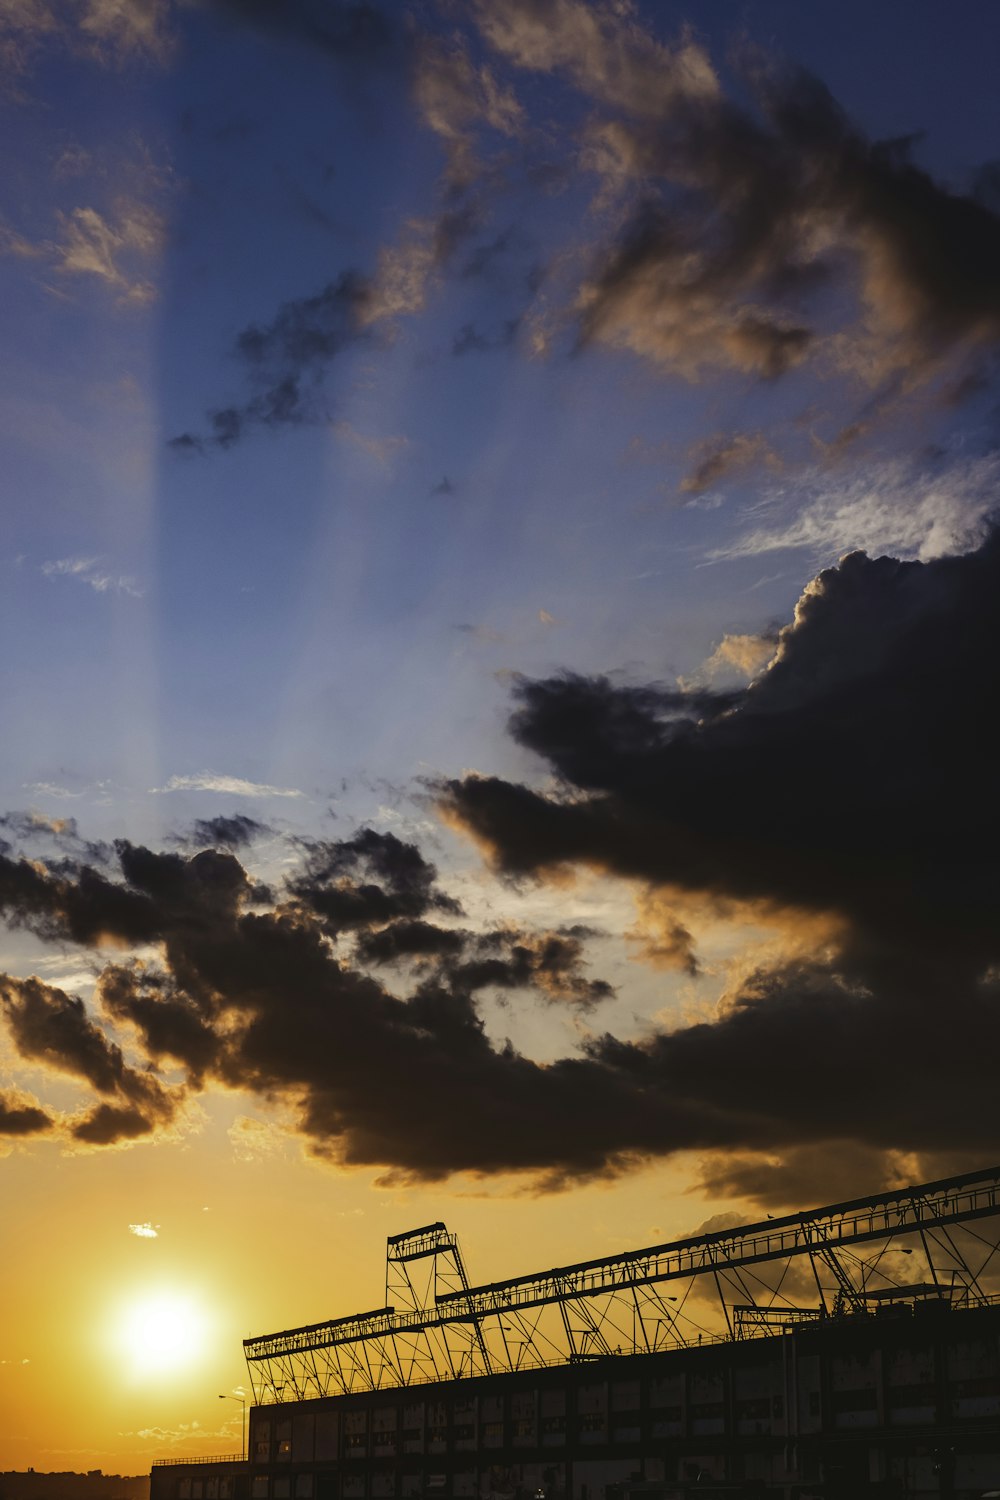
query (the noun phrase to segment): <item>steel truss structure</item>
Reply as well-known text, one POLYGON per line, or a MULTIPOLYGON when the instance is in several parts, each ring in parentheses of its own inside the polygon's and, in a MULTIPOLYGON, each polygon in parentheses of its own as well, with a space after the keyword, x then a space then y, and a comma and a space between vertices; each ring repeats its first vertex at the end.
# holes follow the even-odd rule
POLYGON ((873 1312, 880 1304, 944 1298, 957 1307, 992 1301, 981 1282, 999 1248, 997 1240, 969 1227, 976 1221, 1000 1218, 1000 1173, 997 1167, 852 1201, 482 1286, 470 1287, 456 1236, 438 1222, 387 1240, 385 1306, 372 1311, 243 1341, 255 1403, 299 1400, 515 1371, 529 1367, 676 1348, 712 1340, 758 1337, 826 1317, 873 1312), (909 1267, 921 1266, 920 1280, 913 1278, 909 1267))

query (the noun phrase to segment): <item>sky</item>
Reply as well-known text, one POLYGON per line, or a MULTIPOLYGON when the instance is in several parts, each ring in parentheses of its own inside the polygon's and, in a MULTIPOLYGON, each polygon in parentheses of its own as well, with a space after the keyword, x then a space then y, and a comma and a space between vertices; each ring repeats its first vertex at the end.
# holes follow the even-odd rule
POLYGON ((473 1281, 487 1281, 984 1165, 998 1158, 994 1079, 1000 1034, 998 799, 1000 128, 994 79, 1000 15, 972 0, 663 3, 593 0, 0 0, 2 444, 0 855, 0 1253, 6 1270, 0 1354, 0 1466, 144 1472, 154 1457, 238 1450, 243 1337, 381 1305, 385 1236, 441 1218, 460 1235, 473 1281))

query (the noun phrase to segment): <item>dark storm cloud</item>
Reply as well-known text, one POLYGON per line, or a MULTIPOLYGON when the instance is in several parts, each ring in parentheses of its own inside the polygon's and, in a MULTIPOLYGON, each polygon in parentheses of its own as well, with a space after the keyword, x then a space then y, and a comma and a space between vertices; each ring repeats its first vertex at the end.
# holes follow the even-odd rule
POLYGON ((259 838, 271 832, 267 826, 245 814, 219 815, 213 818, 196 820, 189 835, 183 840, 200 846, 220 846, 229 850, 246 848, 259 838))
POLYGON ((612 986, 605 981, 589 979, 579 971, 583 958, 583 945, 580 938, 569 933, 543 932, 531 934, 508 930, 482 934, 469 944, 470 956, 448 970, 452 982, 462 989, 474 992, 494 987, 505 989, 535 989, 552 1000, 573 1004, 582 1009, 590 1009, 615 995, 612 986))
POLYGON ((701 695, 685 716, 674 693, 570 676, 520 684, 514 736, 546 759, 566 791, 547 795, 493 778, 467 777, 442 789, 446 813, 487 847, 499 869, 519 877, 577 863, 607 870, 658 890, 667 910, 672 890, 696 901, 748 903, 751 911, 784 911, 787 929, 822 918, 828 925, 812 959, 780 961, 734 984, 716 1020, 626 1045, 609 1037, 591 1045, 589 1059, 716 1122, 733 1121, 742 1146, 851 1138, 876 1149, 986 1148, 1000 1134, 990 1116, 990 1070, 1000 1044, 999 805, 995 767, 1000 682, 991 643, 1000 628, 1000 538, 995 534, 967 557, 911 564, 853 554, 807 588, 770 668, 734 700, 701 695))
POLYGON ((358 938, 357 953, 365 963, 378 965, 389 964, 400 960, 459 955, 464 949, 470 936, 466 931, 443 928, 422 920, 397 920, 384 927, 364 933, 358 938))
POLYGON ((373 285, 356 272, 347 271, 316 294, 284 302, 268 324, 250 323, 236 338, 235 352, 251 378, 263 388, 243 404, 209 412, 209 432, 205 436, 185 432, 170 441, 178 451, 203 451, 208 446, 228 448, 242 438, 249 426, 277 427, 314 421, 321 412, 323 379, 332 361, 345 347, 365 336, 367 315, 372 306, 373 285))
POLYGON ((457 914, 461 909, 455 900, 435 887, 436 871, 413 844, 406 843, 392 834, 365 829, 351 840, 312 843, 308 846, 304 874, 290 882, 290 890, 305 905, 322 918, 332 931, 364 927, 398 918, 420 918, 430 911, 457 914))
MULTIPOLYGON (((78 857, 85 857, 94 863, 105 864, 113 854, 106 844, 85 840, 80 836, 76 819, 72 817, 53 817, 34 811, 10 811, 0 816, 0 827, 12 833, 21 845, 30 844, 39 840, 50 841, 62 850, 78 857)), ((0 842, 0 853, 10 853, 12 846, 6 839, 0 842)))
MULTIPOLYGON (((414 846, 366 828, 353 839, 309 847, 306 874, 290 884, 291 902, 264 912, 252 909, 253 885, 232 855, 207 850, 189 859, 119 842, 120 894, 150 902, 156 913, 160 960, 110 965, 101 976, 96 996, 103 1017, 131 1029, 151 1061, 182 1065, 192 1089, 212 1078, 299 1106, 302 1132, 316 1151, 344 1160, 384 1165, 407 1176, 437 1178, 456 1170, 556 1170, 560 1175, 596 1171, 623 1156, 617 1130, 610 1144, 594 1118, 583 1128, 571 1101, 594 1100, 594 1086, 620 1116, 624 1104, 609 1072, 583 1060, 569 1060, 550 1071, 488 1040, 472 996, 482 986, 531 988, 546 1000, 589 1005, 608 994, 608 987, 581 974, 583 933, 497 933, 463 938, 469 961, 445 940, 420 941, 415 918, 398 918, 397 947, 423 950, 423 977, 406 1000, 337 958, 311 903, 339 886, 350 892, 349 919, 380 924, 387 910, 459 910, 436 886, 434 870, 414 846), (525 1123, 499 1133, 495 1122, 509 1113, 525 1123), (468 1115, 460 1133, 454 1128, 456 1106, 468 1115)), ((179 1095, 131 1067, 80 1002, 36 980, 4 980, 6 1019, 20 1053, 86 1081, 104 1098, 72 1131, 80 1143, 126 1140, 171 1123, 179 1095)), ((65 882, 38 874, 49 888, 48 921, 56 923, 72 905, 65 882)), ((103 939, 117 914, 130 932, 134 925, 128 902, 113 903, 104 892, 103 939)))
POLYGON ((996 669, 984 648, 1000 626, 1000 539, 994 532, 976 553, 922 564, 852 554, 809 585, 767 671, 740 693, 693 694, 570 676, 520 683, 512 729, 517 741, 545 758, 574 795, 554 798, 496 779, 469 777, 446 788, 447 806, 493 850, 500 867, 517 875, 567 861, 591 861, 628 876, 746 900, 762 899, 840 915, 867 932, 912 934, 924 949, 937 941, 953 963, 959 951, 981 969, 992 949, 992 915, 1000 889, 990 838, 1000 827, 993 769, 996 669))
MULTIPOLYGON (((96 992, 104 1016, 133 1034, 150 1060, 184 1068, 189 1090, 213 1079, 289 1105, 311 1150, 338 1162, 381 1166, 400 1179, 515 1171, 555 1186, 682 1150, 721 1153, 705 1177, 776 1202, 824 1152, 885 1166, 892 1151, 982 1156, 997 1146, 994 1070, 1000 1047, 1000 798, 997 787, 1000 536, 994 533, 972 554, 924 563, 850 555, 807 587, 767 669, 742 691, 724 694, 567 676, 518 684, 513 733, 557 778, 554 792, 473 775, 442 786, 444 813, 487 847, 500 871, 522 878, 563 866, 589 865, 639 884, 660 942, 688 922, 697 942, 697 911, 776 922, 782 939, 755 968, 732 969, 715 1015, 625 1040, 609 1033, 586 1036, 576 1053, 542 1065, 485 1032, 479 998, 521 988, 544 1002, 588 1009, 611 991, 585 971, 586 931, 475 930, 448 925, 460 911, 417 846, 368 828, 343 841, 310 842, 281 899, 267 903, 233 854, 207 849, 188 859, 119 842, 121 879, 2 861, 10 913, 57 936, 156 942, 156 959, 109 966, 96 992), (779 1181, 765 1167, 776 1154, 786 1163, 779 1181), (408 976, 397 995, 380 975, 408 976)), ((78 1003, 33 981, 6 981, 6 1013, 18 1048, 88 1080, 111 1108, 167 1123, 173 1103, 154 1077, 133 1070, 78 1003)), ((100 1135, 105 1115, 82 1128, 100 1135)))
POLYGON ((103 1103, 96 1106, 83 1118, 72 1125, 70 1133, 73 1139, 88 1145, 105 1146, 136 1139, 152 1134, 158 1122, 134 1106, 117 1106, 103 1103))
MULTIPOLYGON (((142 1117, 146 1133, 170 1121, 178 1099, 151 1074, 139 1072, 127 1064, 119 1047, 109 1040, 87 1013, 82 1001, 34 978, 19 980, 0 974, 0 1002, 14 1046, 22 1057, 87 1082, 98 1094, 116 1096, 118 1103, 101 1106, 102 1129, 108 1143, 117 1137, 113 1131, 115 1120, 123 1122, 142 1117)), ((125 1123, 118 1136, 140 1133, 125 1123)))
POLYGON ((0 913, 10 925, 27 929, 46 940, 69 940, 88 945, 97 944, 108 934, 115 941, 138 944, 155 940, 161 932, 158 915, 148 899, 127 889, 87 865, 64 865, 48 871, 33 861, 0 855, 0 913))
POLYGON ((489 989, 527 989, 540 997, 589 1009, 612 997, 615 991, 605 980, 588 978, 581 972, 585 961, 583 940, 595 934, 585 928, 532 932, 507 927, 479 933, 451 928, 442 928, 423 921, 399 921, 361 935, 356 946, 356 956, 368 964, 383 965, 409 960, 426 967, 426 960, 434 960, 438 981, 463 992, 473 993, 489 989))
POLYGON ((8 1090, 0 1092, 0 1136, 16 1137, 37 1135, 51 1130, 54 1125, 53 1118, 44 1110, 8 1090))
POLYGON ((108 965, 101 974, 98 993, 103 1012, 114 1022, 129 1022, 140 1034, 146 1054, 157 1066, 166 1061, 183 1064, 188 1070, 192 1082, 198 1086, 221 1052, 221 1042, 213 1028, 210 1008, 196 1004, 183 993, 169 975, 145 965, 134 963, 129 965, 108 965))
MULTIPOLYGON (((883 1151, 846 1139, 790 1148, 779 1158, 760 1155, 719 1153, 703 1166, 702 1183, 707 1194, 717 1199, 751 1199, 766 1206, 780 1208, 812 1202, 834 1203, 852 1198, 860 1182, 873 1192, 888 1192, 905 1186, 914 1176, 912 1163, 902 1160, 899 1153, 883 1151)), ((937 1179, 961 1168, 941 1163, 928 1174, 937 1179)))

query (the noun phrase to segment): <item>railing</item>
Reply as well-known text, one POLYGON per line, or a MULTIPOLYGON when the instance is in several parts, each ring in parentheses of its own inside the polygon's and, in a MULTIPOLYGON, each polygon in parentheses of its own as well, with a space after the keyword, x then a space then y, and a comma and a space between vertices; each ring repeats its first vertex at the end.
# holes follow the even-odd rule
MULTIPOLYGON (((449 1324, 467 1323, 555 1303, 584 1300, 683 1277, 692 1277, 802 1254, 821 1254, 848 1245, 913 1233, 940 1225, 957 1224, 1000 1213, 1000 1166, 881 1195, 753 1224, 442 1295, 431 1307, 399 1313, 390 1308, 244 1340, 244 1354, 249 1363, 416 1332, 449 1324)), ((404 1256, 407 1241, 414 1236, 432 1241, 443 1226, 433 1225, 389 1241, 404 1256)))
POLYGON ((247 1462, 245 1454, 240 1453, 235 1454, 214 1455, 190 1457, 175 1457, 152 1460, 152 1466, 157 1467, 213 1464, 232 1463, 243 1463, 247 1462))

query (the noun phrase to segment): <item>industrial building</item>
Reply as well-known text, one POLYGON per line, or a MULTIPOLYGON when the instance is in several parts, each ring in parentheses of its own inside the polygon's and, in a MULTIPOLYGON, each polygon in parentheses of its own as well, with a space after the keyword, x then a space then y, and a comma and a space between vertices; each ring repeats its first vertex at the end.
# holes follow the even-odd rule
POLYGON ((1000 1167, 484 1286, 470 1286, 457 1240, 439 1223, 388 1240, 385 1305, 370 1312, 251 1339, 243 1344, 253 1391, 247 1457, 154 1464, 151 1500, 607 1500, 677 1500, 683 1496, 809 1497, 936 1496, 973 1500, 1000 1486, 1000 1299, 987 1291, 1000 1233, 1000 1167))

